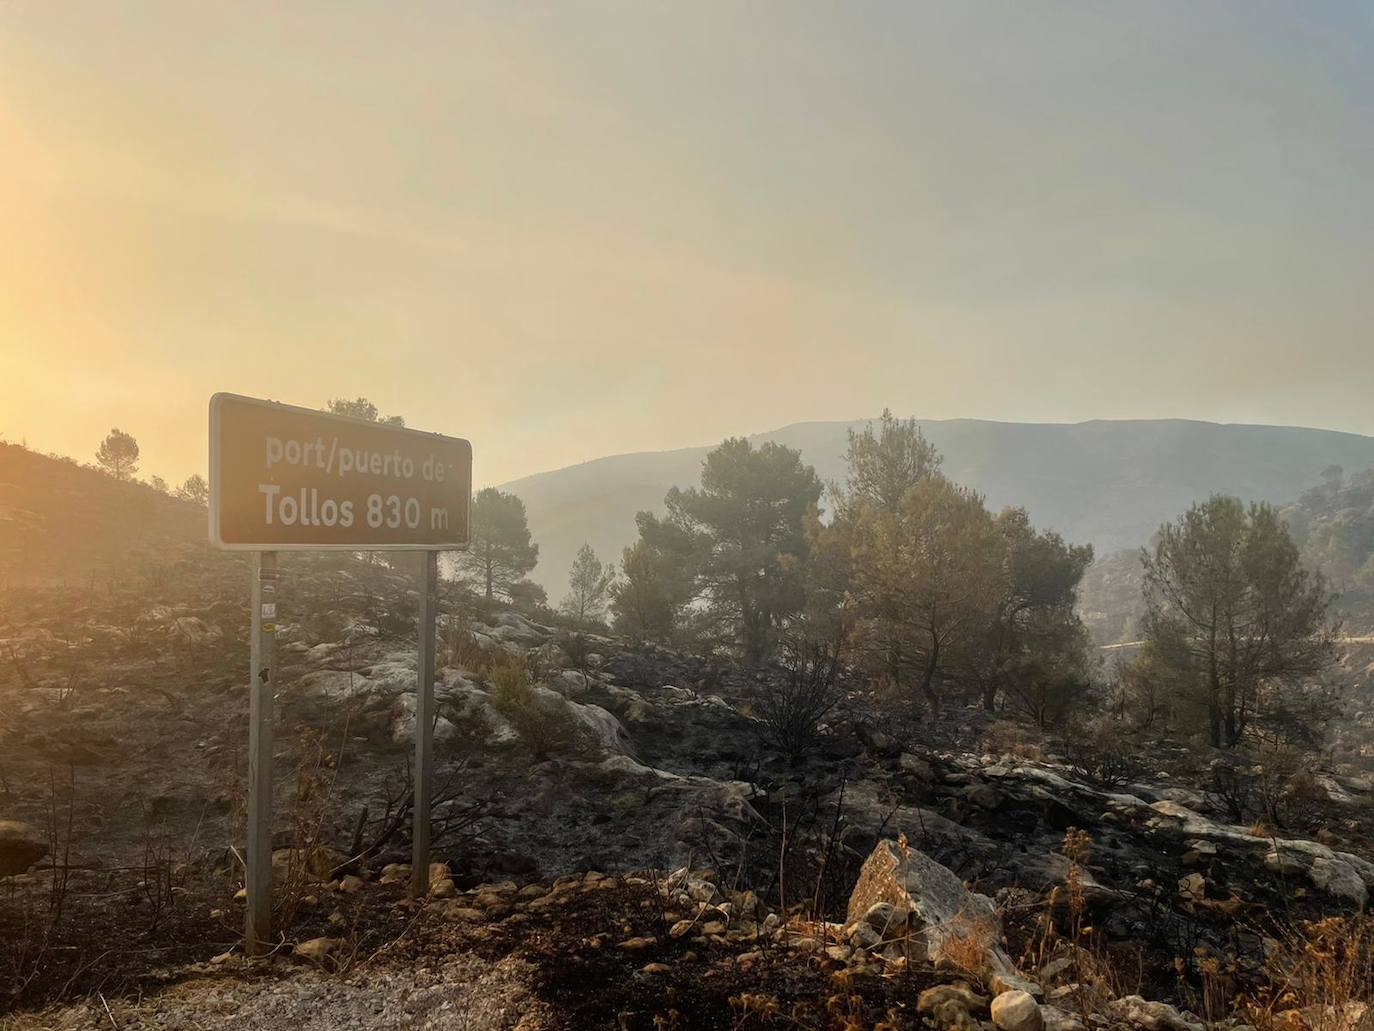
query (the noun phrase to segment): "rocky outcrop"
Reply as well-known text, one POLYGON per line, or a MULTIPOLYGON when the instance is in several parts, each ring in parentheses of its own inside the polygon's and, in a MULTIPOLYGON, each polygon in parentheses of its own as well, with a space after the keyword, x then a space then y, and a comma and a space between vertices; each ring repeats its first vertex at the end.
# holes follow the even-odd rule
POLYGON ((1140 1031, 1205 1031, 1205 1025, 1199 1021, 1188 1019, 1175 1008, 1164 1003, 1146 1000, 1137 994, 1115 1000, 1107 1006, 1107 1017, 1116 1022, 1112 1026, 1136 1029, 1140 1031))
POLYGON ((865 863, 849 899, 848 918, 852 923, 866 917, 875 907, 885 904, 906 915, 906 922, 921 937, 928 960, 938 962, 946 955, 966 965, 971 953, 991 975, 999 975, 1009 987, 1019 976, 1013 963, 999 945, 1003 927, 989 897, 969 891, 949 869, 904 842, 881 841, 865 863))

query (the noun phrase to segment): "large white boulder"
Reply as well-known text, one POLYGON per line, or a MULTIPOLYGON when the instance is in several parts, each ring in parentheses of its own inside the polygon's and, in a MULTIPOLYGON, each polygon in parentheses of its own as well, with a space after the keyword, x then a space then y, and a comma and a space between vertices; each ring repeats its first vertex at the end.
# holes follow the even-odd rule
POLYGON ((922 852, 903 843, 880 841, 865 863, 849 899, 848 923, 863 919, 873 906, 885 902, 911 914, 910 923, 921 932, 930 961, 939 961, 950 941, 958 938, 961 954, 968 953, 970 941, 981 952, 988 972, 1008 987, 1031 987, 998 943, 1002 936, 1002 924, 989 897, 968 890, 953 872, 922 852))

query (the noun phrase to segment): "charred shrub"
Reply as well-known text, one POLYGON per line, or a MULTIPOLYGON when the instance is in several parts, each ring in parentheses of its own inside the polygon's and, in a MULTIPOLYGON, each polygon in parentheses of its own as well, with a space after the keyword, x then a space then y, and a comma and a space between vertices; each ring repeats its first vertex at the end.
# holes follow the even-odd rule
POLYGON ((836 683, 841 651, 837 644, 803 639, 785 648, 782 674, 764 682, 757 708, 764 739, 782 752, 794 763, 804 757, 815 743, 821 724, 841 699, 836 683))
POLYGON ((1073 724, 1063 746, 1067 759, 1076 772, 1104 787, 1113 787, 1126 784, 1139 774, 1138 764, 1132 757, 1133 745, 1124 732, 1119 721, 1109 718, 1093 719, 1073 724))

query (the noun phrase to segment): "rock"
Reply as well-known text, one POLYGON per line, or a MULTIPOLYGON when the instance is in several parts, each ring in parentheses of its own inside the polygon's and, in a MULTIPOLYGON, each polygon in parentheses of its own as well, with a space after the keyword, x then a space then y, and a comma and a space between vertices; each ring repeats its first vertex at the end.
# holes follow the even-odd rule
POLYGON ((623 951, 632 952, 642 951, 652 947, 656 944, 656 940, 652 937, 641 936, 627 939, 618 944, 617 948, 623 951))
POLYGON ((1178 892, 1181 897, 1195 901, 1202 900, 1205 896, 1206 881, 1201 873, 1191 873, 1178 880, 1178 892))
POLYGON ((549 687, 566 697, 572 699, 579 699, 587 693, 589 686, 587 677, 582 672, 566 669, 560 671, 552 680, 549 687))
POLYGON ((994 992, 1003 993, 1019 991, 1028 994, 1037 1000, 1044 996, 1043 990, 1040 984, 1027 978, 1011 972, 1002 971, 992 973, 990 980, 990 986, 994 992))
POLYGON ((1063 955, 1047 962, 1040 968, 1040 976, 1043 982, 1052 983, 1060 979, 1062 975, 1072 975, 1078 961, 1074 955, 1063 955))
POLYGON ((1333 1031, 1362 1031, 1371 1025, 1366 1016, 1369 1010, 1369 1003, 1353 1000, 1340 1005, 1313 1005, 1305 1007, 1298 1012, 1303 1026, 1333 1031))
POLYGON ((1113 1027, 1120 1026, 1138 1029, 1142 1031, 1205 1031, 1204 1024, 1185 1018, 1176 1008, 1160 1002, 1148 1001, 1136 994, 1115 1000, 1106 1007, 1107 1016, 1114 1021, 1113 1027))
POLYGON ((445 878, 433 881, 430 888, 430 895, 435 898, 440 899, 449 899, 455 897, 457 893, 456 887, 452 879, 445 877, 445 878))
POLYGON ((315 963, 326 966, 333 965, 339 959, 345 943, 342 939, 323 937, 319 937, 297 944, 294 950, 295 955, 315 963))
POLYGON ((0 878, 25 873, 48 852, 48 847, 36 830, 22 821, 0 820, 0 878))
POLYGON ((1003 930, 990 898, 967 890, 951 871, 917 849, 882 840, 866 860, 849 900, 848 923, 864 919, 877 903, 887 902, 911 915, 912 928, 921 930, 930 961, 939 962, 946 942, 957 938, 967 953, 966 941, 973 937, 990 973, 1020 976, 1007 954, 998 945, 1003 930))
POLYGON ((390 883, 409 879, 412 867, 410 863, 389 863, 384 866, 381 871, 380 883, 390 883))
MULTIPOLYGON (((397 696, 393 710, 391 729, 392 740, 398 743, 408 743, 414 740, 416 732, 416 700, 413 692, 397 696)), ((458 726, 445 716, 440 715, 436 717, 433 732, 433 741, 439 745, 455 741, 462 735, 458 726)))
POLYGON ((922 991, 917 1002, 917 1011, 937 1028, 948 1029, 954 1028, 976 1030, 980 1025, 973 1015, 987 1005, 987 999, 974 993, 966 987, 953 985, 942 985, 922 991))
POLYGON ((930 763, 911 753, 901 753, 899 760, 899 765, 902 770, 924 781, 930 780, 934 774, 930 763))
POLYGON ((486 915, 482 910, 463 905, 458 902, 450 902, 444 907, 443 914, 446 919, 468 923, 485 921, 486 915))
POLYGON ((1031 995, 1024 991, 1005 991, 993 999, 991 1005, 991 1016, 994 1024, 1003 1031, 1043 1031, 1044 1022, 1039 1005, 1031 995))
POLYGON ((1266 867, 1278 873, 1286 875, 1304 873, 1307 868, 1305 863, 1295 854, 1285 851, 1276 851, 1271 849, 1265 856, 1263 861, 1266 867))
POLYGON ((889 902, 884 901, 875 903, 864 913, 861 919, 881 935, 898 934, 909 923, 911 914, 907 910, 901 909, 889 902))
POLYGON ((1041 1014, 1044 1025, 1045 1031, 1086 1031, 1086 1027, 1078 1016, 1056 1007, 1046 1005, 1041 1007, 1041 1014))
POLYGON ((1005 801, 1005 795, 995 787, 987 784, 971 784, 964 788, 963 794, 969 801, 983 809, 995 810, 1001 807, 1005 801))
POLYGON ((895 738, 888 734, 882 732, 872 733, 868 740, 868 743, 873 752, 880 755, 887 754, 898 754, 900 746, 895 738))
POLYGON ((1308 872, 1309 878, 1316 887, 1350 902, 1358 909, 1363 909, 1368 893, 1367 887, 1357 871, 1350 865, 1337 859, 1318 856, 1313 859, 1308 872))
POLYGON ((873 948, 882 942, 883 936, 879 930, 865 920, 849 926, 846 933, 846 939, 851 945, 861 948, 873 948))

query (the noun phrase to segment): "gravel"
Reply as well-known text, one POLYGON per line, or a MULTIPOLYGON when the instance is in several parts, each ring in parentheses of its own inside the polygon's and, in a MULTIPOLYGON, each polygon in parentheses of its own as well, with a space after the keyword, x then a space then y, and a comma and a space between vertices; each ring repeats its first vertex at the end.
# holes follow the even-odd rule
POLYGON ((440 965, 415 969, 364 967, 339 976, 308 970, 273 981, 224 977, 187 982, 140 1001, 108 1000, 97 997, 81 1004, 0 1023, 12 1031, 98 1029, 160 1029, 193 1031, 219 1029, 289 1028, 293 1031, 497 1031, 502 1028, 535 1031, 548 1025, 549 1007, 531 996, 527 987, 532 966, 511 956, 494 964, 470 955, 458 955, 440 965))

